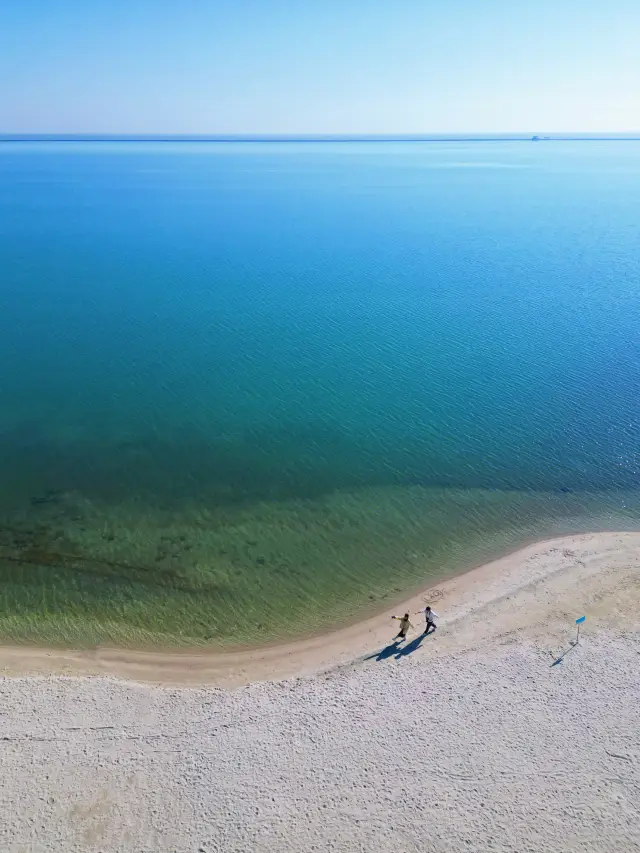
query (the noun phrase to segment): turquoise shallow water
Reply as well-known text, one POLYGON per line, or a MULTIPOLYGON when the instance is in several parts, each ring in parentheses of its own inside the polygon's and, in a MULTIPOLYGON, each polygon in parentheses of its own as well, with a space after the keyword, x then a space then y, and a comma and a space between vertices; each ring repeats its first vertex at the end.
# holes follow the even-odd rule
MULTIPOLYGON (((2 268, 0 331, 0 509, 13 536, 0 543, 14 568, 26 549, 60 553, 60 542, 80 556, 64 577, 76 581, 87 546, 96 554, 95 530, 123 562, 172 524, 209 534, 212 525, 242 539, 245 556, 233 562, 220 542, 195 545, 199 558, 191 565, 182 551, 152 559, 154 570, 172 560, 175 571, 222 572, 227 586, 218 606, 251 607, 271 594, 263 585, 273 561, 296 563, 284 540, 303 523, 324 533, 305 540, 304 551, 326 551, 326 501, 361 499, 361 535, 371 542, 371 516, 392 512, 401 489, 428 497, 419 512, 429 519, 427 548, 460 564, 470 530, 460 520, 474 518, 474 542, 512 544, 527 535, 593 526, 637 526, 640 477, 640 142, 499 142, 469 143, 195 143, 4 143, 0 145, 0 205, 2 268), (267 555, 251 524, 280 539, 267 555), (459 494, 469 496, 461 512, 443 512, 449 498, 459 507, 459 494), (143 545, 121 534, 125 524, 140 532, 143 545), (301 522, 300 507, 315 517, 301 522)), ((373 551, 356 570, 342 532, 333 544, 332 558, 292 573, 277 595, 329 618, 331 596, 343 588, 350 607, 369 597, 372 584, 414 583, 435 567, 397 565, 385 550, 385 566, 372 570, 373 551)), ((54 583, 28 567, 11 585, 54 583)), ((396 525, 391 536, 398 554, 407 533, 396 525)), ((53 609, 77 609, 63 597, 53 609)), ((27 607, 16 590, 15 607, 27 607)))

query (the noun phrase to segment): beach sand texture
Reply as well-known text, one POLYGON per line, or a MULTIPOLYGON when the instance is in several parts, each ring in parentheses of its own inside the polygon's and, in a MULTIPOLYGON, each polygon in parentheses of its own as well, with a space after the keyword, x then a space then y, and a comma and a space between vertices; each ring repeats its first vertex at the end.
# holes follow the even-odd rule
MULTIPOLYGON (((420 642, 415 631, 403 652, 388 645, 394 630, 388 613, 329 635, 265 650, 224 655, 196 654, 149 655, 103 650, 92 654, 6 648, 0 654, 4 673, 101 673, 101 677, 5 677, 0 682, 3 781, 0 790, 0 849, 14 853, 45 851, 190 851, 461 851, 640 851, 640 568, 640 533, 597 533, 541 542, 447 582, 427 594, 441 615, 439 631, 420 642), (572 649, 576 616, 588 615, 581 645, 572 649), (117 680, 113 676, 166 683, 163 687, 117 680), (176 686, 180 683, 216 683, 215 687, 176 686), (560 664, 552 665, 559 654, 571 648, 560 664)), ((424 605, 419 595, 408 606, 424 605)))

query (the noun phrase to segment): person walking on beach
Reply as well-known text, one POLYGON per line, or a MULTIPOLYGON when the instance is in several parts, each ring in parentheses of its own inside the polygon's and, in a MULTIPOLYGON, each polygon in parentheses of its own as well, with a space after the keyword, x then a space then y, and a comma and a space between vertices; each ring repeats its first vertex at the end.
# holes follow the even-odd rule
POLYGON ((405 640, 409 627, 414 628, 409 618, 409 613, 405 613, 403 617, 392 616, 391 618, 400 621, 400 628, 399 632, 394 639, 397 640, 405 640))
POLYGON ((420 611, 419 610, 417 615, 420 613, 424 613, 426 622, 424 634, 428 634, 431 629, 436 630, 437 626, 435 622, 435 618, 439 615, 433 611, 430 606, 426 606, 426 608, 420 611))

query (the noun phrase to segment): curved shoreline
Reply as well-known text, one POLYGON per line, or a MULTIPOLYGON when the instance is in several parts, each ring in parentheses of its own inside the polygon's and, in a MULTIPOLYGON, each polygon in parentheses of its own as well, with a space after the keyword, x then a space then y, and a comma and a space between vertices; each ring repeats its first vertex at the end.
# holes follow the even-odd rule
MULTIPOLYGON (((503 611, 505 601, 514 601, 506 610, 518 612, 516 598, 527 599, 527 591, 551 577, 574 586, 576 605, 580 602, 580 582, 600 572, 608 573, 629 566, 629 562, 640 556, 640 532, 598 532, 557 537, 537 541, 497 559, 434 583, 398 603, 388 605, 384 611, 341 629, 270 646, 232 651, 180 650, 170 652, 133 650, 105 647, 88 650, 70 650, 21 646, 0 646, 0 671, 6 675, 30 675, 108 676, 136 682, 169 685, 213 685, 235 687, 256 681, 275 680, 311 674, 351 663, 389 642, 393 634, 390 617, 396 611, 407 610, 414 614, 431 597, 440 613, 438 643, 430 646, 432 654, 444 648, 461 647, 482 639, 462 619, 493 607, 503 611)), ((529 620, 526 611, 510 621, 507 613, 488 614, 479 621, 493 622, 510 633, 527 630, 529 620)), ((415 617, 416 630, 409 636, 416 636, 422 630, 421 617, 415 617)))

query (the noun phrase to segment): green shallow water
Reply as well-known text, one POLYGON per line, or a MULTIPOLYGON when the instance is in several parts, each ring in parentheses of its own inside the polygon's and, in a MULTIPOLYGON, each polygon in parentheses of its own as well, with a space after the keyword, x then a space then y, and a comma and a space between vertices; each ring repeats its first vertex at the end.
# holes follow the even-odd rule
POLYGON ((266 502, 248 506, 207 509, 197 505, 177 511, 152 509, 143 504, 99 505, 73 493, 49 494, 27 512, 6 518, 0 537, 3 560, 4 593, 0 606, 0 634, 9 640, 85 646, 108 642, 126 645, 250 645, 290 637, 365 617, 402 593, 491 558, 535 538, 600 529, 640 529, 640 503, 634 494, 568 494, 422 488, 417 486, 376 488, 334 493, 321 499, 266 502))

